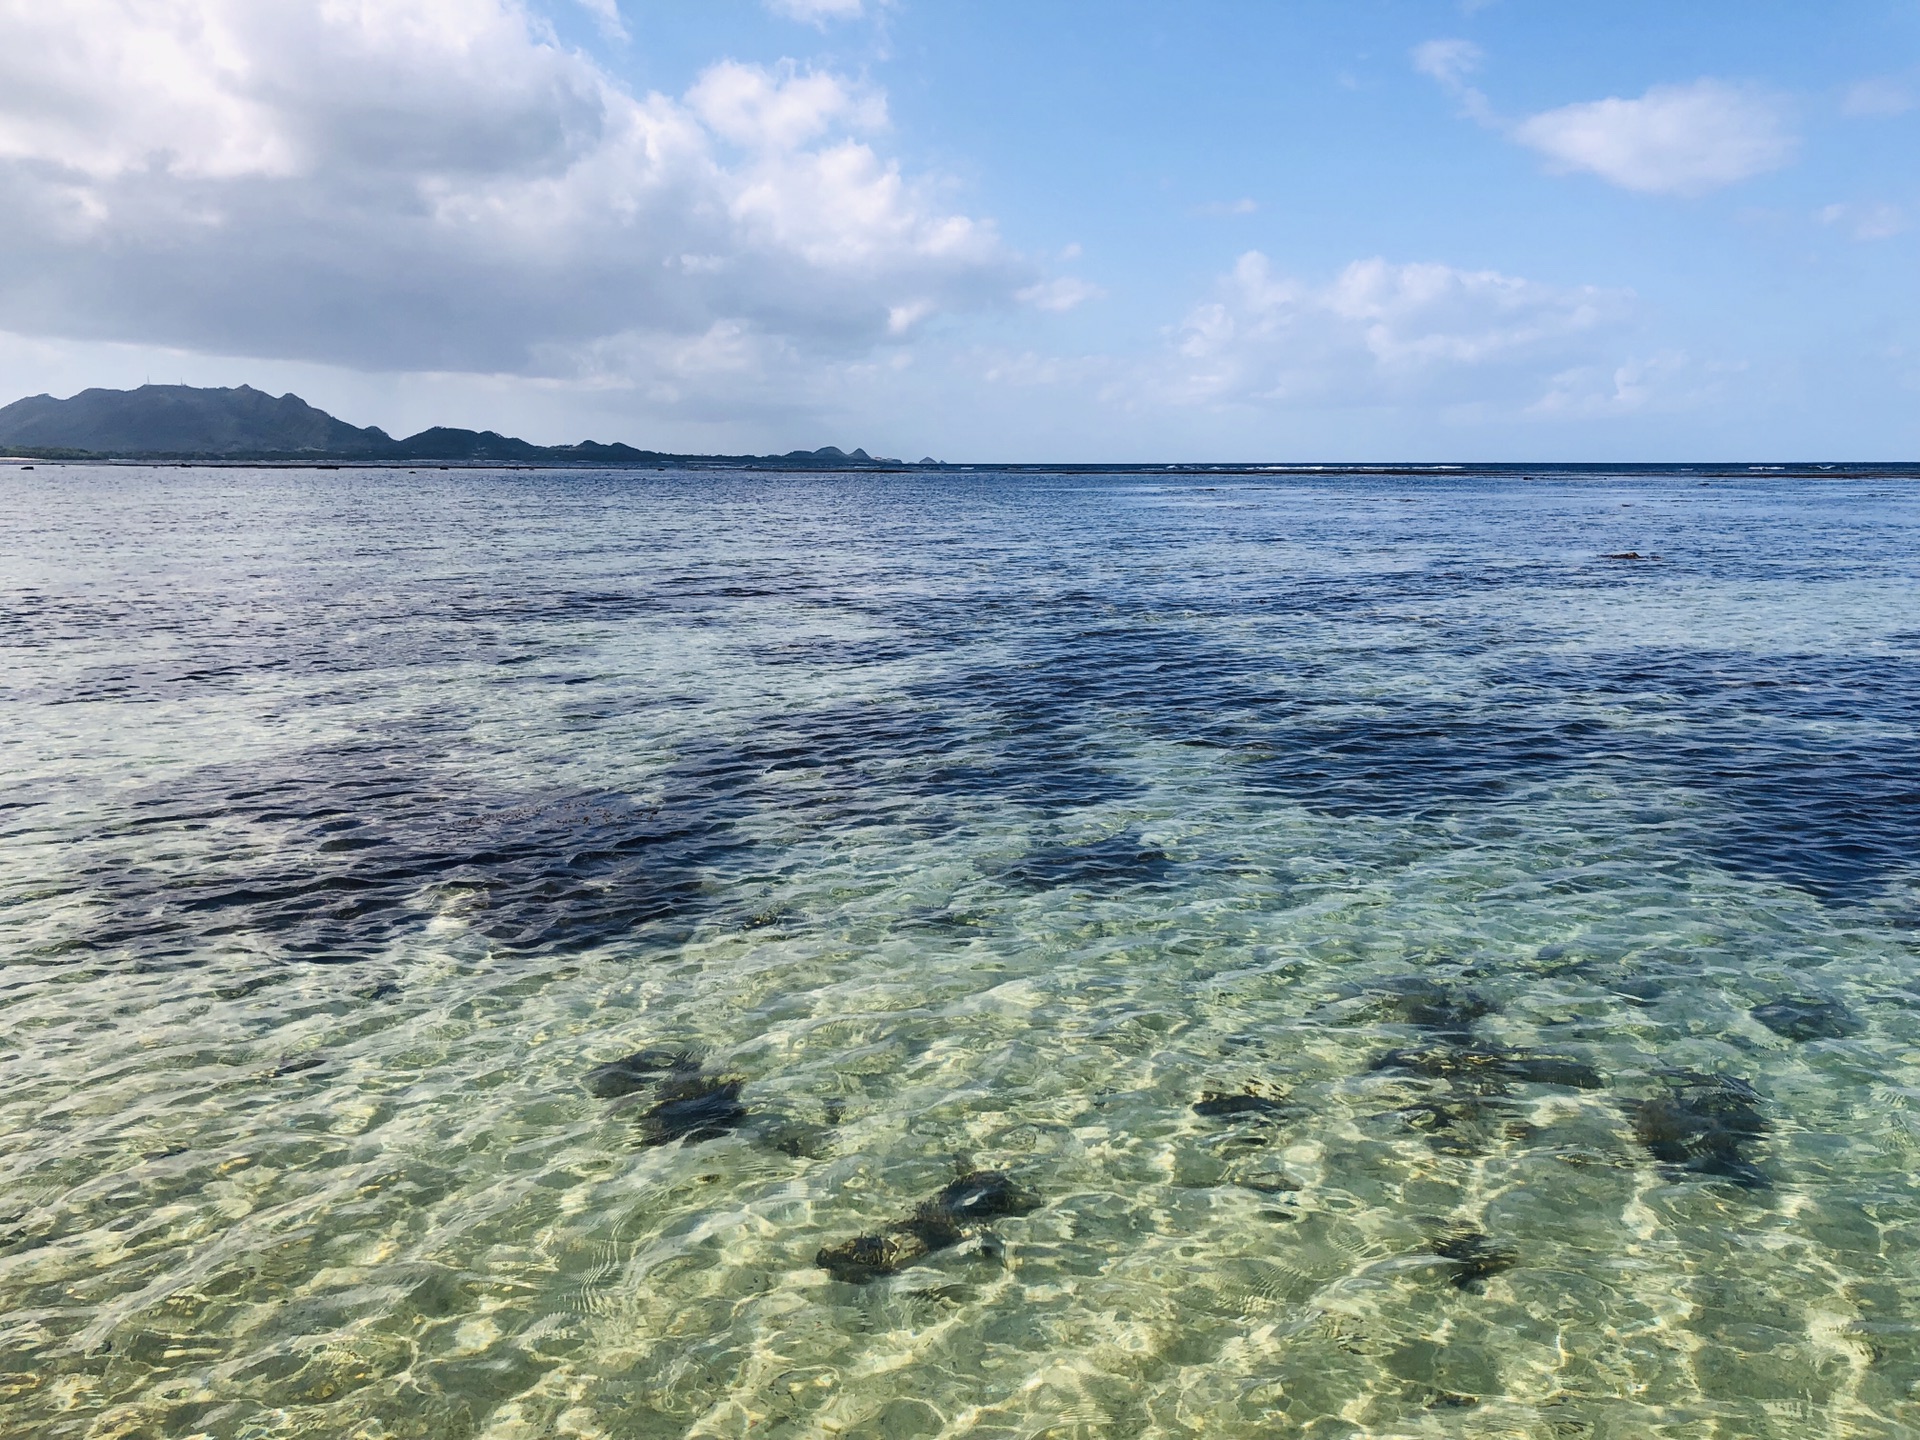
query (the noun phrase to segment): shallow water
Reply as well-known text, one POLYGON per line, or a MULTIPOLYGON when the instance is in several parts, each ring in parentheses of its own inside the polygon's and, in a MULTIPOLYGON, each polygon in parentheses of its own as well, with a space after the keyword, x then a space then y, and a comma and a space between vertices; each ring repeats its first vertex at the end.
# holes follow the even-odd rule
POLYGON ((807 476, 270 471, 2 468, 0 923, 0 1432, 34 1436, 1888 1436, 1920 1434, 1920 488, 1903 472, 807 476), (815 1252, 906 1219, 967 1166, 1006 1171, 1038 1200, 863 1286, 833 1279, 815 1252), (746 1117, 677 1143, 647 1112, 657 1093, 596 1097, 588 1072, 644 1046, 681 1047, 737 1090, 746 1117))

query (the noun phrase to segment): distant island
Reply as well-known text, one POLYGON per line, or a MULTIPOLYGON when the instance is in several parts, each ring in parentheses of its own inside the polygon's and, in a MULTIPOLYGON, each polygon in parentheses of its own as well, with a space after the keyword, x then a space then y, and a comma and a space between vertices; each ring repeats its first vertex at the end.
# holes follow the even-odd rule
POLYGON ((830 446, 780 455, 685 455, 589 441, 573 445, 543 446, 496 433, 437 426, 398 441, 377 427, 353 427, 290 393, 275 397, 247 386, 220 388, 148 384, 134 390, 89 389, 63 400, 42 393, 0 408, 0 450, 21 459, 405 464, 410 463, 650 467, 703 465, 779 469, 901 469, 939 466, 930 457, 914 464, 830 446))

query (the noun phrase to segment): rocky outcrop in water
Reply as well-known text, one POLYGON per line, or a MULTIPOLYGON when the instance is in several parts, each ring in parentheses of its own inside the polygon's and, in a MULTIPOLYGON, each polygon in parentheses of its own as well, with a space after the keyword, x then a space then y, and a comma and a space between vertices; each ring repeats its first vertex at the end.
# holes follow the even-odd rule
POLYGON ((1487 1279, 1511 1269, 1518 1263, 1518 1255, 1509 1248, 1499 1245, 1478 1230, 1460 1229, 1437 1237, 1431 1245, 1432 1253, 1454 1263, 1449 1283, 1458 1289, 1475 1292, 1481 1289, 1487 1279))
POLYGON ((1576 1058, 1479 1042, 1463 1043, 1444 1042, 1426 1046, 1392 1050, 1373 1061, 1374 1070, 1391 1070, 1449 1082, 1463 1088, 1490 1094, 1501 1093, 1514 1082, 1551 1085, 1582 1089, 1600 1089, 1604 1081, 1593 1067, 1576 1058))
POLYGON ((1729 1181, 1748 1190, 1769 1188, 1772 1179, 1748 1158, 1745 1147, 1764 1136, 1768 1127, 1760 1111, 1761 1097, 1745 1082, 1731 1076, 1680 1070, 1666 1074, 1667 1093, 1635 1103, 1631 1108, 1635 1136, 1673 1180, 1697 1176, 1729 1181))
POLYGON ((968 1171, 916 1208, 911 1216, 880 1231, 819 1249, 814 1262, 838 1280, 859 1285, 893 1274, 930 1254, 959 1245, 968 1235, 968 1227, 1002 1216, 1027 1214, 1042 1203, 1002 1171, 968 1171))
POLYGON ((700 1064, 698 1056, 687 1050, 668 1047, 648 1047, 600 1066, 588 1072, 584 1082, 590 1094, 603 1099, 618 1098, 658 1084, 667 1076, 697 1071, 700 1064))
POLYGON ((1787 997, 1753 1007, 1750 1013, 1755 1020, 1785 1039, 1802 1042, 1818 1039, 1839 1039, 1858 1033, 1862 1026, 1846 1007, 1835 1001, 1816 998, 1787 997))

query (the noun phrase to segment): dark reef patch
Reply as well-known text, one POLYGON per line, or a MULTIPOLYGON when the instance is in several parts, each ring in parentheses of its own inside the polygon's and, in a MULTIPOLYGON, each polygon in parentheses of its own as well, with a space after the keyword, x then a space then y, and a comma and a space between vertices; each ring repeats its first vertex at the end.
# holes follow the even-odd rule
POLYGON ((609 1099, 624 1096, 659 1083, 669 1077, 698 1071, 700 1062, 698 1056, 687 1050, 673 1047, 647 1047, 631 1054, 596 1067, 587 1073, 584 1083, 589 1093, 598 1098, 609 1099))
POLYGON ((1297 1115, 1300 1111, 1277 1098, 1249 1089, 1238 1092, 1203 1092, 1202 1098, 1191 1107, 1194 1113, 1204 1118, 1217 1119, 1237 1119, 1246 1117, 1278 1119, 1297 1115))
POLYGON ((1490 1237, 1476 1230, 1460 1229, 1435 1237, 1430 1252, 1453 1263, 1453 1269, 1448 1281, 1455 1288, 1471 1292, 1483 1289, 1485 1280, 1514 1268, 1518 1263, 1517 1253, 1492 1241, 1490 1237))
POLYGON ((1504 1117, 1504 1109, 1490 1097, 1468 1093, 1413 1104, 1390 1113, 1410 1128, 1424 1135, 1432 1149, 1441 1154, 1464 1156, 1486 1154, 1500 1132, 1498 1128, 1504 1117))
POLYGON ((1035 891, 1057 888, 1106 888, 1163 882, 1172 868, 1166 853, 1146 845, 1132 832, 1122 832, 1091 842, 1035 848, 999 872, 1000 878, 1012 885, 1035 891))
POLYGON ((737 1077, 693 1073, 677 1075, 660 1082, 657 1101, 638 1116, 643 1144, 654 1147, 680 1142, 694 1143, 726 1136, 748 1119, 748 1112, 739 1097, 745 1082, 737 1077))
POLYGON ((206 850, 190 869, 175 873, 102 859, 80 878, 103 906, 84 937, 89 949, 130 950, 146 959, 179 955, 229 936, 267 937, 289 958, 335 962, 368 958, 403 930, 420 927, 437 909, 455 913, 496 944, 526 950, 581 948, 698 915, 709 905, 707 874, 744 848, 730 834, 739 806, 668 777, 664 799, 648 802, 617 794, 507 795, 485 792, 423 765, 405 748, 370 747, 302 754, 267 770, 255 765, 210 766, 125 803, 115 837, 148 843, 172 835, 206 850))
POLYGON ((1493 1094, 1503 1093, 1511 1083, 1530 1083, 1584 1089, 1599 1089, 1604 1082, 1596 1069, 1579 1059, 1543 1052, 1482 1043, 1443 1043, 1389 1051, 1375 1059, 1371 1068, 1377 1071, 1395 1071, 1448 1082, 1470 1093, 1493 1094))
POLYGON ((1467 987, 1439 982, 1419 976, 1393 978, 1371 983, 1362 992, 1365 1003, 1346 1010, 1344 1023, 1383 1023, 1405 1025, 1429 1031, 1438 1037, 1465 1039, 1478 1019, 1497 1012, 1498 1006, 1487 997, 1467 987))
POLYGON ((1787 997, 1753 1007, 1749 1013, 1760 1023, 1786 1039, 1803 1042, 1818 1039, 1839 1039, 1858 1033, 1862 1024, 1848 1009, 1837 1001, 1803 997, 1787 997))
POLYGON ((1765 1134, 1768 1127, 1760 1111, 1761 1097, 1745 1082, 1729 1076, 1681 1070, 1666 1074, 1667 1093, 1633 1104, 1631 1111, 1635 1136, 1672 1180, 1693 1177, 1726 1180, 1746 1189, 1770 1188, 1771 1179, 1745 1156, 1745 1147, 1765 1134))
POLYGON ((912 1216, 873 1233, 819 1249, 814 1262, 837 1280, 861 1285, 895 1273, 925 1256, 956 1246, 967 1237, 967 1228, 999 1217, 1027 1214, 1042 1203, 1004 1172, 969 1170, 917 1207, 912 1216))
MULTIPOLYGON (((1920 743, 1920 657, 1896 652, 1871 656, 1783 655, 1652 647, 1571 657, 1556 651, 1508 662, 1515 635, 1433 634, 1418 647, 1487 655, 1470 701, 1396 696, 1390 706, 1352 693, 1332 657, 1307 659, 1233 647, 1196 627, 1170 624, 1151 598, 1116 593, 1052 599, 1034 609, 1020 638, 1025 665, 975 672, 919 694, 939 707, 976 699, 1023 733, 1029 759, 1078 751, 1087 725, 1115 715, 1161 740, 1228 751, 1243 784, 1334 816, 1446 814, 1464 805, 1494 804, 1579 775, 1701 797, 1706 806, 1659 807, 1642 822, 1734 872, 1777 878, 1835 900, 1874 894, 1889 876, 1912 872, 1920 849, 1920 770, 1907 759, 1920 743), (1623 706, 1662 723, 1622 725, 1614 717, 1623 706)), ((1371 576, 1353 587, 1310 576, 1263 597, 1183 594, 1181 602, 1202 614, 1243 614, 1257 605, 1311 619, 1374 615, 1397 604, 1441 604, 1479 585, 1572 584, 1571 572, 1452 576, 1428 570, 1371 576)), ((1361 628, 1352 643, 1356 658, 1388 658, 1394 648, 1361 628)))

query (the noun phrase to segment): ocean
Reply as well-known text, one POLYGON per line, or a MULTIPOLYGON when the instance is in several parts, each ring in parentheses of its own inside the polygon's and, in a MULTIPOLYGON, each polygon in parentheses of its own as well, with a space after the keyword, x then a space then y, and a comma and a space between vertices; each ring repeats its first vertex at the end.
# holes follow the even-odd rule
POLYGON ((1902 1436, 1920 1429, 1920 484, 1897 467, 1544 467, 905 473, 315 471, 38 465, 0 468, 0 960, 0 1433, 46 1437, 445 1437, 1902 1436))

